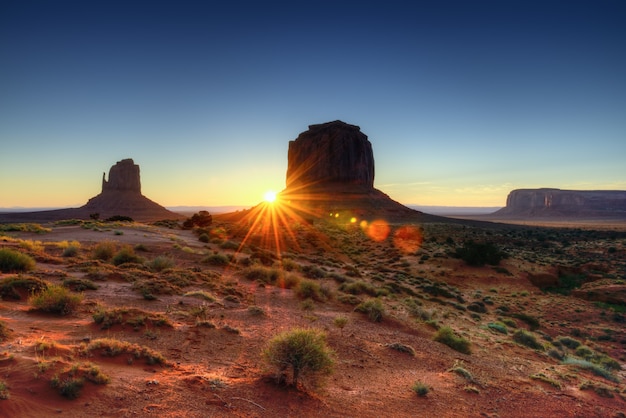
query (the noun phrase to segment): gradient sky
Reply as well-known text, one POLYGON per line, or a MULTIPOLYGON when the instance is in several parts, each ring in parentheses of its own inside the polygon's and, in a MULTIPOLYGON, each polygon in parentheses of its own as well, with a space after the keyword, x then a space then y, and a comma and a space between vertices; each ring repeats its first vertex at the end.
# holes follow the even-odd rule
POLYGON ((262 200, 266 189, 281 190, 285 184, 288 142, 311 125, 339 119, 361 127, 372 143, 376 166, 375 186, 404 204, 463 206, 504 206, 508 191, 518 188, 555 187, 566 189, 626 189, 626 1, 562 1, 388 1, 369 4, 312 1, 275 4, 268 2, 140 1, 0 1, 0 207, 46 207, 79 206, 100 192, 101 176, 120 159, 131 158, 141 167, 142 194, 163 205, 253 205, 262 200))

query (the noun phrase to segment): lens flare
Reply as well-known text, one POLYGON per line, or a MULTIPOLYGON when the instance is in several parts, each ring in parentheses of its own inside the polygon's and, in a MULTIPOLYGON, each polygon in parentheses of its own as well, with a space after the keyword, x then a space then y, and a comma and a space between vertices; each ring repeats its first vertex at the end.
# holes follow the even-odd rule
POLYGON ((406 254, 411 253, 415 253, 421 247, 423 240, 423 235, 420 229, 413 226, 407 225, 408 226, 403 226, 397 229, 393 237, 393 242, 396 248, 406 254))
POLYGON ((376 220, 367 226, 366 233, 373 241, 378 242, 384 241, 389 235, 390 231, 390 226, 386 221, 382 220, 376 220))

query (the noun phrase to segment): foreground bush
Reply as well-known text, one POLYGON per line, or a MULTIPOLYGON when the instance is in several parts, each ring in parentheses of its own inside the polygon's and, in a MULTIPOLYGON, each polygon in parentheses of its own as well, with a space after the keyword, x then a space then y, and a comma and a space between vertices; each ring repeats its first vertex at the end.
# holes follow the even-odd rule
POLYGON ((83 297, 82 295, 73 293, 63 286, 51 285, 39 293, 32 295, 29 299, 29 304, 35 309, 45 312, 56 313, 62 315, 66 315, 75 311, 82 301, 83 297))
POLYGON ((455 350, 465 354, 471 354, 470 346, 470 342, 462 337, 457 336, 452 329, 448 326, 442 326, 438 331, 433 339, 434 341, 442 343, 446 345, 455 350))
POLYGON ((25 295, 36 293, 46 289, 48 287, 48 283, 38 278, 25 276, 16 276, 14 277, 8 277, 0 280, 0 298, 7 298, 19 300, 25 295))
POLYGON ((35 265, 34 259, 29 256, 18 251, 16 251, 6 248, 2 248, 0 251, 0 271, 4 273, 21 272, 29 271, 34 269, 35 265))
POLYGON ((292 373, 292 384, 297 387, 299 378, 303 375, 310 372, 330 372, 334 361, 331 359, 332 352, 326 344, 326 334, 322 331, 310 329, 303 329, 298 328, 281 333, 270 340, 267 346, 262 352, 263 358, 271 365, 277 367, 279 374, 279 381, 285 381, 287 372, 290 368, 292 373))
POLYGON ((467 241, 462 248, 457 248, 456 252, 456 256, 466 262, 466 264, 473 266, 482 266, 486 264, 491 265, 498 265, 505 256, 493 243, 478 243, 471 241, 467 241))
POLYGON ((112 259, 112 263, 117 266, 126 263, 142 263, 143 259, 137 255, 135 253, 133 248, 129 246, 124 246, 114 255, 112 259))
POLYGON ((358 312, 366 314, 371 321, 376 322, 381 322, 383 318, 384 314, 384 308, 381 301, 378 299, 369 299, 357 305, 354 310, 358 312))

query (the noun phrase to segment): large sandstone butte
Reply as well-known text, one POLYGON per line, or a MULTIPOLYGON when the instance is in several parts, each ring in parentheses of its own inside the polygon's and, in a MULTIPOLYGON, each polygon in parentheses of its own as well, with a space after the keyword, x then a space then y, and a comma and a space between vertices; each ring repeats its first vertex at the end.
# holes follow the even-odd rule
POLYGON ((138 221, 151 221, 167 219, 183 219, 183 216, 170 211, 141 194, 140 169, 132 159, 123 159, 110 168, 108 182, 103 172, 102 185, 102 190, 100 194, 92 198, 83 206, 79 208, 73 208, 43 211, 0 214, 0 222, 11 222, 52 221, 64 219, 89 219, 93 214, 98 214, 100 220, 115 216, 126 216, 138 221))
POLYGON ((367 192, 374 189, 374 160, 372 146, 366 135, 360 131, 360 127, 339 121, 335 121, 322 124, 310 125, 308 131, 303 132, 293 141, 289 141, 287 174, 286 185, 287 189, 315 189, 340 188, 367 192))
POLYGON ((520 189, 511 191, 508 196, 506 206, 498 211, 494 215, 504 217, 529 217, 536 218, 565 217, 588 218, 626 218, 626 191, 587 191, 565 190, 550 188, 541 188, 539 189, 520 189))
POLYGON ((422 214, 398 203, 382 192, 374 188, 374 160, 372 146, 367 136, 360 131, 360 127, 337 120, 322 124, 310 125, 308 130, 302 133, 294 140, 289 142, 286 187, 281 193, 281 199, 310 213, 320 215, 348 211, 355 216, 363 218, 381 217, 392 218, 416 216, 422 214))

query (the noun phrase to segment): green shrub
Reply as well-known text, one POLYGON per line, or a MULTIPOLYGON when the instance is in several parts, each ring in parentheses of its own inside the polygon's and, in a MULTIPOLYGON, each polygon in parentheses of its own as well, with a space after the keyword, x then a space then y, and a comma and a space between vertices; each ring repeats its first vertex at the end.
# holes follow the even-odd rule
POLYGON ((82 294, 77 294, 73 293, 63 286, 55 285, 51 285, 39 293, 32 295, 29 299, 29 304, 36 310, 64 315, 70 314, 75 311, 82 301, 83 297, 82 294))
POLYGON ((230 259, 227 255, 223 254, 210 254, 202 260, 205 263, 216 266, 225 266, 229 264, 230 263, 230 259))
POLYGON ((80 292, 86 290, 97 290, 98 286, 92 281, 88 279, 70 277, 63 280, 62 285, 67 288, 71 290, 80 292))
POLYGON ((477 243, 473 241, 467 241, 462 248, 457 248, 456 252, 456 256, 466 262, 466 264, 473 266, 482 266, 486 264, 497 266, 505 256, 493 243, 477 243))
POLYGON ((35 260, 26 254, 6 248, 0 248, 0 272, 6 273, 17 272, 24 272, 32 270, 35 268, 35 260))
POLYGON ((93 251, 93 257, 98 260, 107 261, 111 259, 115 253, 116 247, 114 243, 110 241, 102 241, 96 245, 93 251))
POLYGON ((371 321, 376 322, 380 322, 383 320, 384 312, 384 308, 381 301, 378 299, 368 299, 355 307, 354 311, 366 314, 371 321))
POLYGON ((301 299, 312 299, 318 301, 323 301, 324 299, 321 291, 321 287, 319 283, 312 280, 305 279, 300 282, 298 287, 296 293, 301 299))
POLYGON ((112 259, 112 263, 117 266, 126 263, 141 263, 143 262, 142 258, 136 255, 133 248, 130 246, 124 246, 114 255, 112 259))
POLYGON ((312 265, 305 265, 300 268, 303 274, 307 277, 313 279, 318 279, 323 278, 327 275, 326 274, 322 269, 316 266, 312 265))
POLYGON ((572 357, 565 357, 562 364, 570 365, 586 370, 590 371, 594 374, 605 378, 616 383, 618 380, 610 371, 603 367, 593 363, 587 360, 580 359, 572 357))
POLYGON ((497 323, 490 323, 487 325, 489 329, 491 329, 502 334, 508 335, 508 331, 507 326, 500 322, 495 322, 497 323))
POLYGON ((3 381, 0 380, 0 400, 7 400, 11 397, 10 396, 7 384, 3 381))
POLYGON ((158 272, 174 267, 175 263, 173 259, 169 257, 165 256, 158 256, 154 258, 154 259, 147 263, 147 266, 151 271, 158 272))
POLYGON ((62 254, 63 257, 67 257, 68 258, 77 256, 79 251, 79 247, 73 245, 69 245, 69 246, 65 248, 62 254))
POLYGON ((578 348, 581 344, 581 342, 575 339, 568 336, 561 336, 563 337, 558 337, 557 341, 563 345, 571 349, 575 349, 578 348))
POLYGON ((530 315, 523 313, 512 313, 511 316, 521 320, 528 324, 530 328, 531 332, 539 328, 540 327, 540 323, 538 319, 530 315))
POLYGON ((403 344, 399 342, 397 342, 393 343, 387 344, 387 347, 397 351, 406 353, 412 356, 416 355, 415 349, 412 347, 408 345, 403 344))
POLYGON ((158 364, 166 364, 167 362, 163 355, 160 353, 147 347, 125 341, 108 338, 101 338, 90 341, 88 344, 82 344, 79 350, 79 355, 88 356, 97 351, 101 356, 115 357, 124 354, 131 354, 133 359, 138 359, 143 358, 147 364, 151 365, 158 364))
POLYGON ((51 386, 56 389, 58 389, 60 394, 65 397, 69 399, 76 399, 80 394, 81 389, 84 385, 84 379, 74 377, 60 378, 56 375, 51 381, 51 386))
POLYGON ((471 354, 470 346, 470 342, 462 337, 457 336, 452 329, 448 326, 443 326, 438 330, 433 339, 434 341, 442 343, 446 345, 455 350, 465 354, 471 354))
POLYGON ((48 287, 48 283, 40 279, 32 277, 16 276, 0 279, 0 298, 8 298, 17 300, 21 299, 20 292, 27 295, 40 292, 48 287))
POLYGON ((343 292, 355 295, 363 294, 364 293, 370 296, 377 296, 377 289, 372 285, 368 283, 361 281, 352 282, 348 283, 348 282, 343 283, 339 286, 339 290, 343 292))
POLYGON ((543 351, 544 349, 543 345, 538 342, 533 334, 523 329, 518 329, 513 335, 513 340, 519 344, 520 344, 533 349, 543 351))
POLYGON ((279 377, 279 381, 286 381, 287 378, 286 373, 290 368, 292 375, 292 384, 297 387, 299 378, 309 372, 330 372, 333 364, 332 356, 333 352, 328 347, 326 341, 326 334, 319 330, 297 328, 292 330, 284 332, 271 339, 262 353, 263 358, 271 365, 278 369, 279 377))
POLYGON ((417 395, 422 397, 426 396, 429 392, 430 390, 429 386, 424 383, 420 381, 416 381, 411 388, 417 395))

